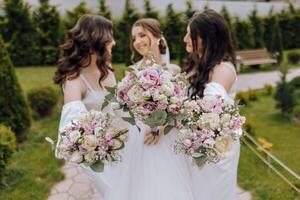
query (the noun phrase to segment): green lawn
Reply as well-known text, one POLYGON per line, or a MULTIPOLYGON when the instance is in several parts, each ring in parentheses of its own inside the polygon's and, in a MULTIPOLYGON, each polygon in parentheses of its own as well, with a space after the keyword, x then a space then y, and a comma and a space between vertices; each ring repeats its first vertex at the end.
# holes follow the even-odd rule
MULTIPOLYGON (((55 112, 51 117, 33 122, 32 127, 28 133, 28 140, 23 144, 19 146, 19 150, 14 156, 12 163, 9 167, 9 178, 8 182, 9 186, 5 188, 0 188, 0 199, 17 200, 45 199, 49 194, 52 187, 55 183, 63 179, 63 175, 59 170, 63 163, 63 161, 55 159, 49 145, 44 140, 44 136, 50 136, 56 138, 58 124, 60 115, 61 101, 55 112)), ((273 153, 280 159, 300 175, 300 155, 299 151, 300 137, 300 126, 295 124, 288 119, 280 115, 279 111, 274 109, 275 105, 273 98, 260 92, 258 101, 251 103, 241 110, 248 118, 252 118, 257 137, 263 137, 274 144, 273 153)), ((294 191, 273 172, 269 172, 266 166, 248 150, 248 148, 242 145, 238 180, 241 187, 251 191, 254 199, 265 200, 291 200, 300 199, 294 191)), ((58 90, 60 89, 51 82, 55 68, 51 67, 35 68, 30 67, 26 68, 17 68, 17 74, 25 94, 29 89, 43 85, 50 85, 58 90)), ((122 76, 123 72, 126 68, 123 64, 114 65, 118 79, 122 76)))
MULTIPOLYGON (((284 117, 281 115, 279 110, 275 109, 275 102, 272 96, 269 96, 260 91, 258 101, 252 102, 243 108, 242 112, 247 118, 252 120, 254 125, 256 138, 261 137, 266 139, 273 144, 273 148, 272 153, 293 170, 300 175, 300 156, 299 152, 300 136, 300 125, 295 124, 289 117, 284 117)), ((267 200, 267 199, 276 200, 289 200, 300 199, 299 193, 298 195, 281 179, 273 172, 268 170, 265 164, 261 161, 244 145, 242 144, 238 178, 240 186, 251 191, 254 199, 267 200)), ((291 180, 299 186, 300 182, 293 179, 291 180)))
MULTIPOLYGON (((7 181, 8 186, 0 188, 0 200, 23 200, 46 199, 55 183, 64 179, 64 175, 59 171, 64 162, 54 158, 54 153, 51 149, 49 144, 43 139, 47 136, 49 136, 56 139, 62 101, 61 98, 52 116, 45 119, 34 121, 32 122, 32 126, 27 135, 28 140, 18 146, 18 150, 14 155, 11 164, 8 169, 9 175, 7 181)), ((53 83, 52 79, 56 68, 54 67, 27 67, 23 68, 16 68, 17 76, 24 93, 26 95, 29 90, 37 87, 46 86, 50 86, 57 90, 62 95, 58 86, 53 83)), ((121 78, 126 67, 121 64, 116 64, 114 67, 117 78, 121 78)))

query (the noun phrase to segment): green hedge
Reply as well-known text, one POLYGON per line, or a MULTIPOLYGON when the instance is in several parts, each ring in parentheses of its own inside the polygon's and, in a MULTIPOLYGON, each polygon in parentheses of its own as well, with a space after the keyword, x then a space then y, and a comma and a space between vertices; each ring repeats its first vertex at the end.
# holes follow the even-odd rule
POLYGON ((54 108, 58 101, 58 95, 54 89, 50 87, 46 86, 47 87, 36 88, 29 91, 27 96, 29 103, 29 104, 33 111, 34 117, 37 118, 49 116, 51 114, 52 114, 54 108))
POLYGON ((23 140, 26 132, 30 126, 30 121, 29 108, 26 102, 21 88, 19 84, 16 76, 14 67, 7 52, 2 39, 0 35, 0 95, 0 122, 5 124, 12 128, 16 135, 19 141, 23 140))
POLYGON ((7 166, 11 157, 13 153, 16 149, 16 139, 15 135, 11 130, 11 129, 6 126, 2 124, 0 124, 0 183, 2 183, 5 175, 6 166, 7 166))

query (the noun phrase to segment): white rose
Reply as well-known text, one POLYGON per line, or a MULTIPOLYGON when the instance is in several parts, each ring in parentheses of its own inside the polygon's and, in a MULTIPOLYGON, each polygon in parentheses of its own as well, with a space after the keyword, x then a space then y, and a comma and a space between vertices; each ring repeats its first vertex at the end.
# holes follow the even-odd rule
POLYGON ((103 127, 99 126, 95 128, 94 131, 95 136, 98 137, 102 136, 103 132, 103 127))
POLYGON ((215 140, 211 138, 212 139, 206 139, 203 143, 204 146, 207 147, 212 148, 214 146, 215 142, 215 140))
POLYGON ((143 90, 138 86, 133 86, 128 92, 127 94, 130 100, 135 103, 139 103, 143 102, 143 93, 142 95, 143 90))
POLYGON ((78 164, 82 162, 83 160, 83 155, 81 155, 79 151, 75 151, 75 153, 74 151, 69 161, 73 163, 77 163, 78 164))
POLYGON ((168 82, 164 82, 161 88, 162 88, 163 92, 168 96, 171 96, 173 94, 174 90, 174 86, 172 82, 166 81, 168 82))
POLYGON ((83 148, 84 148, 89 151, 91 151, 95 149, 97 145, 97 137, 96 139, 95 135, 86 135, 85 134, 84 139, 82 143, 83 148))
POLYGON ((168 99, 167 96, 163 95, 165 94, 160 94, 158 95, 154 95, 153 98, 154 101, 158 101, 162 103, 166 103, 167 104, 168 103, 168 99))
POLYGON ((204 96, 203 99, 205 102, 209 102, 215 104, 216 100, 217 100, 216 96, 204 96))
POLYGON ((233 143, 233 139, 232 137, 228 135, 223 135, 225 136, 221 136, 217 138, 216 139, 216 143, 214 145, 215 149, 220 153, 223 154, 227 152, 231 149, 233 143))
POLYGON ((231 115, 226 113, 227 114, 222 115, 221 120, 221 124, 224 126, 228 126, 231 119, 231 115))
POLYGON ((163 80, 170 80, 172 77, 173 76, 172 73, 171 73, 168 71, 164 71, 164 72, 161 77, 162 77, 163 80))
POLYGON ((170 101, 172 104, 176 104, 179 100, 180 99, 176 97, 172 97, 171 96, 170 101))
POLYGON ((201 117, 201 123, 203 126, 212 130, 218 130, 216 129, 220 128, 220 118, 218 114, 214 113, 204 113, 201 117))
POLYGON ((73 131, 69 134, 70 140, 70 141, 74 143, 78 141, 77 140, 81 137, 81 133, 78 131, 73 131))
POLYGON ((146 100, 150 98, 151 96, 150 92, 148 91, 146 91, 142 93, 143 98, 146 100))
POLYGON ((232 98, 227 98, 224 100, 224 104, 229 105, 234 105, 234 100, 230 99, 232 98))
POLYGON ((112 110, 117 110, 121 108, 121 107, 120 103, 116 102, 112 102, 110 103, 112 110))
POLYGON ((92 152, 89 152, 86 154, 84 156, 85 161, 90 165, 94 163, 95 163, 97 156, 95 152, 91 151, 92 152))

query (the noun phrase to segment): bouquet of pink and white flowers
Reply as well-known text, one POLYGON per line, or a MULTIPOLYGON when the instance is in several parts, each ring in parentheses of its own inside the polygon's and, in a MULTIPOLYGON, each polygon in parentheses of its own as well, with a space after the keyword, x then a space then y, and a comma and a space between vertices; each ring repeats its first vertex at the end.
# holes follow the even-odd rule
POLYGON ((131 117, 123 118, 125 120, 135 125, 135 119, 140 120, 152 128, 159 126, 165 126, 165 134, 169 132, 175 126, 176 118, 182 108, 183 102, 188 98, 184 95, 189 85, 189 84, 184 74, 173 75, 162 66, 154 63, 147 66, 135 66, 134 70, 127 74, 117 86, 116 88, 110 88, 109 90, 112 94, 108 95, 106 99, 109 101, 114 101, 118 102, 120 108, 123 108, 124 111, 129 111, 131 117))
POLYGON ((182 153, 192 157, 197 165, 200 167, 207 163, 216 163, 221 159, 226 157, 226 153, 229 152, 234 141, 240 137, 242 133, 242 126, 245 122, 245 118, 239 114, 239 109, 237 105, 235 105, 233 100, 225 100, 219 96, 206 96, 202 99, 198 99, 185 102, 182 111, 187 116, 181 122, 179 126, 178 138, 175 143, 174 147, 175 153, 182 153))
MULTIPOLYGON (((119 162, 121 160, 120 151, 123 148, 128 136, 128 130, 123 128, 118 127, 112 115, 98 111, 92 110, 82 114, 79 118, 70 122, 60 134, 61 138, 56 147, 56 151, 57 157, 62 158, 68 161, 79 164, 79 163, 83 163, 88 166, 93 170, 99 172, 103 171, 104 167, 104 164, 119 162)), ((49 142, 50 138, 46 138, 49 142)))

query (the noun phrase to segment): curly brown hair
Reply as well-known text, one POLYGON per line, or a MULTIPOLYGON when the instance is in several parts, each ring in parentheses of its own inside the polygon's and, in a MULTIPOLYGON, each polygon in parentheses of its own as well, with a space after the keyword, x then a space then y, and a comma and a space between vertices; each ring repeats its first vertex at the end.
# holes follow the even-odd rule
POLYGON ((112 30, 113 30, 112 22, 104 17, 97 15, 86 14, 81 16, 74 27, 68 31, 67 38, 64 44, 60 45, 61 51, 61 56, 58 62, 58 66, 54 78, 54 83, 58 84, 62 86, 66 80, 71 80, 76 78, 80 75, 81 69, 86 67, 90 65, 91 61, 91 54, 96 52, 97 56, 96 64, 100 72, 99 84, 102 88, 101 82, 109 75, 109 70, 114 71, 111 67, 111 56, 110 52, 106 50, 106 45, 113 40, 112 30))
MULTIPOLYGON (((160 23, 159 21, 153 18, 144 18, 138 20, 133 24, 132 29, 135 27, 139 26, 148 31, 155 37, 160 39, 159 42, 159 48, 160 54, 164 54, 166 53, 167 45, 164 39, 163 38, 163 34, 161 30, 160 23)), ((134 62, 135 60, 135 50, 134 50, 132 38, 131 37, 130 46, 132 52, 131 61, 134 62)))

